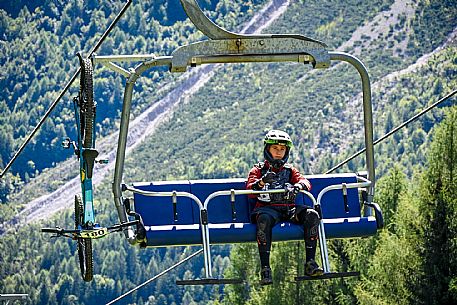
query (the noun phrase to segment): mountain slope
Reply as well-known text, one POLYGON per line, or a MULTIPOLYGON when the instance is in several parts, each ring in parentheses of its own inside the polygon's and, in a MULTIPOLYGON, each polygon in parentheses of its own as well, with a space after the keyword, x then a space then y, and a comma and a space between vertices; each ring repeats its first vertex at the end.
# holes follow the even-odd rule
MULTIPOLYGON (((345 155, 345 146, 353 152, 364 144, 356 139, 360 131, 352 121, 347 121, 344 114, 359 107, 360 84, 357 74, 345 65, 337 65, 326 71, 309 72, 309 67, 295 64, 275 65, 246 65, 222 66, 214 70, 211 79, 184 102, 175 107, 172 114, 158 126, 144 142, 133 149, 126 163, 125 182, 187 178, 228 177, 244 177, 247 169, 261 156, 261 139, 265 130, 272 127, 283 128, 292 134, 296 143, 290 159, 306 172, 321 172, 345 155)), ((95 242, 96 279, 90 286, 80 280, 72 241, 57 240, 51 243, 37 232, 40 224, 30 224, 2 236, 1 251, 5 256, 0 257, 0 292, 29 292, 35 304, 66 304, 76 297, 80 303, 106 302, 152 276, 188 253, 188 249, 177 248, 142 250, 129 246, 121 236, 114 236, 95 242)), ((410 32, 409 43, 403 59, 394 53, 396 45, 380 47, 384 41, 383 36, 371 42, 369 47, 361 48, 360 57, 368 67, 374 83, 379 85, 374 94, 376 133, 380 133, 393 122, 406 118, 439 95, 455 87, 455 45, 451 45, 430 58, 427 64, 421 66, 411 74, 402 74, 400 78, 390 78, 391 73, 402 70, 443 44, 456 25, 447 20, 448 2, 418 2, 416 14, 410 16, 411 22, 398 30, 410 32), (422 29, 419 25, 435 6, 448 24, 439 24, 446 35, 413 51, 415 43, 421 39, 422 29), (391 123, 387 117, 388 113, 392 114, 391 123), (437 79, 442 83, 435 87, 437 79)), ((334 10, 327 10, 331 2, 308 1, 304 2, 290 2, 288 8, 267 31, 274 33, 294 32, 324 40, 336 49, 353 37, 353 33, 390 8, 395 1, 354 1, 355 12, 346 12, 347 3, 332 3, 334 10)), ((127 302, 143 304, 150 298, 150 303, 188 304, 193 301, 203 304, 220 301, 221 288, 180 288, 169 284, 176 278, 188 278, 201 276, 202 260, 196 260, 180 270, 146 287, 127 302)), ((97 188, 96 204, 100 222, 111 223, 116 221, 110 188, 111 178, 106 178, 97 188)), ((407 161, 407 155, 395 150, 413 138, 407 132, 404 139, 401 135, 377 152, 377 160, 393 156, 401 156, 407 161)), ((420 133, 414 139, 421 145, 433 125, 441 120, 445 107, 438 110, 421 125, 426 135, 420 133)), ((227 256, 230 249, 218 247, 214 256, 215 274, 220 275, 229 263, 227 256)), ((71 211, 63 211, 44 221, 45 225, 72 224, 71 211)), ((32 187, 11 203, 28 201, 38 189, 32 187)), ((49 181, 60 180, 57 175, 71 176, 77 173, 57 173, 47 176, 49 181)), ((348 170, 358 170, 364 165, 358 161, 350 165, 348 170)), ((312 298, 315 294, 326 294, 320 289, 305 292, 312 298)), ((39 185, 40 189, 57 189, 41 185, 40 181, 33 181, 31 185, 39 185)), ((147 107, 135 105, 136 117, 147 107)), ((147 92, 147 85, 140 85, 139 91, 147 92)), ((163 96, 171 91, 164 89, 163 96)), ((407 154, 416 153, 408 149, 407 154)))

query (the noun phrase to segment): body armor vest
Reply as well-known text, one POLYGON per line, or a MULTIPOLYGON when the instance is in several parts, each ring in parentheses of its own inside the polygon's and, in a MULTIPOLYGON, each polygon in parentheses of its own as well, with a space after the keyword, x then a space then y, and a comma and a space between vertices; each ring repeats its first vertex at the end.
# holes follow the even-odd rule
MULTIPOLYGON (((275 181, 271 183, 266 183, 262 190, 285 189, 290 185, 290 181, 292 170, 290 164, 285 164, 283 170, 277 173, 276 174, 275 181)), ((292 204, 295 202, 295 198, 290 196, 286 192, 284 193, 261 194, 257 197, 259 201, 272 204, 292 204)), ((261 170, 261 174, 262 176, 268 172, 269 168, 265 167, 265 164, 261 162, 257 165, 261 170)))

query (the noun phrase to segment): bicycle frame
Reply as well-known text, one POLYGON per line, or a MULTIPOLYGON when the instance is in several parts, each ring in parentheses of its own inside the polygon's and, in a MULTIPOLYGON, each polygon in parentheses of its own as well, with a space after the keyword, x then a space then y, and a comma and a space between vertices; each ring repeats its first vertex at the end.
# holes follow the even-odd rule
MULTIPOLYGON (((91 148, 89 149, 83 147, 83 141, 81 131, 82 130, 80 114, 80 106, 77 98, 73 99, 76 119, 77 139, 77 147, 75 147, 75 153, 78 157, 80 164, 80 178, 82 194, 82 198, 84 209, 84 222, 83 220, 84 227, 92 227, 95 223, 95 217, 93 199, 93 192, 92 175, 94 164, 95 158, 94 154, 87 154, 90 156, 86 156, 85 151, 94 151, 95 145, 95 129, 93 129, 92 142, 91 148)), ((94 116, 94 122, 96 117, 96 113, 94 116)))

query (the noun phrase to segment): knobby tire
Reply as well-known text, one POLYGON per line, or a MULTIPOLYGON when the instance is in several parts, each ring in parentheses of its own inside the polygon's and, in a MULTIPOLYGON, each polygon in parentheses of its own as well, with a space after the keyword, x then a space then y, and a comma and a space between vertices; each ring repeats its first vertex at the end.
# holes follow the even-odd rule
POLYGON ((83 148, 92 148, 93 144, 93 132, 95 116, 95 105, 93 97, 93 70, 92 65, 90 59, 83 58, 81 61, 81 66, 80 89, 79 93, 80 105, 81 135, 83 143, 83 148))
MULTIPOLYGON (((81 274, 84 281, 88 282, 93 279, 93 268, 92 245, 92 241, 93 240, 79 237, 77 239, 78 250, 78 254, 80 266, 81 274)), ((75 195, 75 229, 78 229, 79 225, 83 226, 84 216, 84 209, 82 200, 80 195, 75 195)))

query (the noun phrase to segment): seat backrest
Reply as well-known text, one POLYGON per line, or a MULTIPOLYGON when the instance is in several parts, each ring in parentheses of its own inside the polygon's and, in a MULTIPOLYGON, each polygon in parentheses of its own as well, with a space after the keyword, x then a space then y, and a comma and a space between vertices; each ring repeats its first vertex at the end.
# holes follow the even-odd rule
MULTIPOLYGON (((343 193, 341 189, 328 191, 323 196, 321 202, 322 213, 324 219, 334 218, 361 217, 361 208, 359 196, 357 187, 351 189, 347 189, 347 197, 348 211, 345 210, 343 193)), ((340 185, 343 183, 349 184, 350 183, 357 183, 357 178, 356 174, 350 173, 342 173, 344 174, 320 175, 307 176, 312 185, 311 194, 317 199, 319 193, 326 187, 332 185, 340 185)), ((306 204, 311 206, 311 200, 306 197, 306 204)))
MULTIPOLYGON (((135 211, 141 215, 145 225, 169 225, 173 224, 180 225, 199 223, 199 216, 198 218, 199 208, 190 198, 184 197, 177 197, 176 212, 177 212, 176 219, 174 213, 172 201, 172 197, 154 197, 146 196, 135 193, 134 197, 135 211)), ((134 187, 141 190, 155 192, 170 192, 174 191, 191 193, 189 180, 183 180, 181 181, 163 181, 144 183, 135 183, 134 187)))
MULTIPOLYGON (((178 215, 175 219, 171 197, 152 197, 134 194, 135 211, 142 215, 145 225, 176 225, 199 224, 199 207, 188 197, 177 197, 176 211, 178 215)), ((246 179, 209 179, 207 180, 192 180, 170 181, 143 183, 134 183, 135 187, 142 190, 157 192, 164 192, 181 191, 191 193, 197 197, 203 203, 209 195, 217 191, 236 190, 245 189, 246 179)), ((250 222, 250 214, 253 208, 253 202, 249 200, 247 195, 237 195, 234 203, 236 218, 232 218, 232 205, 230 201, 230 196, 219 196, 210 201, 208 205, 208 218, 210 223, 245 223, 250 222)), ((333 218, 360 217, 360 203, 357 189, 348 189, 347 203, 349 208, 347 212, 343 203, 343 195, 341 190, 333 190, 326 193, 322 198, 321 206, 324 219, 333 218)), ((307 176, 313 186, 311 192, 316 199, 320 191, 330 185, 346 183, 356 183, 357 179, 355 174, 336 174, 332 175, 317 175, 307 176)), ((312 206, 312 201, 306 195, 300 194, 297 198, 296 203, 312 206)))

